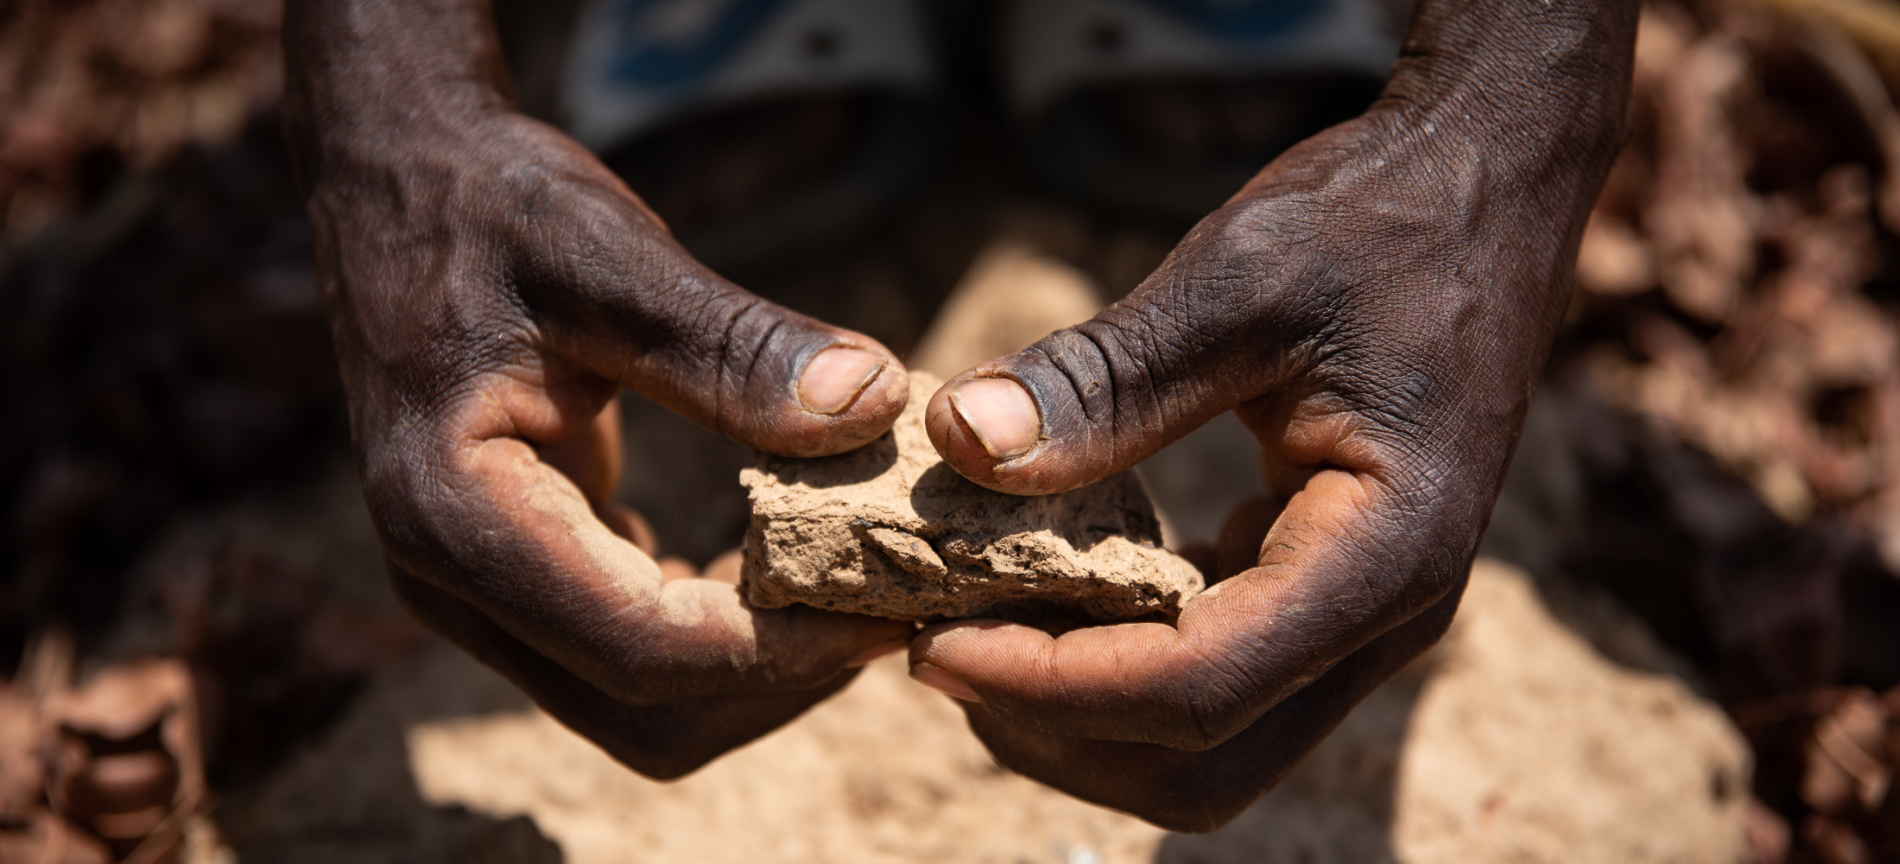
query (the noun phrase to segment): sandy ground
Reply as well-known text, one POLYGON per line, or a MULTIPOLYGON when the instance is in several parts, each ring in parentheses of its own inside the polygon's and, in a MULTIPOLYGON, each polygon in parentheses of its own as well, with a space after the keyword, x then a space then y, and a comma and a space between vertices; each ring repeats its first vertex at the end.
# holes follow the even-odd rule
POLYGON ((656 861, 735 862, 1298 862, 1728 862, 1739 856, 1748 764, 1745 746, 1718 710, 1673 678, 1613 663, 1555 621, 1521 571, 1489 560, 1477 568, 1459 623, 1447 641, 1374 695, 1288 781, 1227 827, 1206 836, 1179 835, 1067 797, 995 766, 945 697, 908 681, 900 657, 877 661, 846 691, 783 729, 674 784, 642 779, 527 704, 509 685, 448 646, 432 643, 412 666, 383 679, 330 735, 290 764, 251 800, 230 803, 220 820, 244 861, 563 861, 580 864, 656 861))

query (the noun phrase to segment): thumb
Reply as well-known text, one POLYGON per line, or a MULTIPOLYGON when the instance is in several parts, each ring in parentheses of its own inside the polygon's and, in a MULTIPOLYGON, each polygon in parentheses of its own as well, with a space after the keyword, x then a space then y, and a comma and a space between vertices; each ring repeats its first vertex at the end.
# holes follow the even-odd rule
POLYGON ((712 272, 683 250, 624 188, 585 187, 570 194, 567 212, 542 216, 521 290, 553 348, 579 365, 728 438, 780 455, 813 456, 841 452, 869 442, 889 429, 908 401, 908 378, 892 351, 869 337, 823 323, 753 295, 712 272))
POLYGON ((1020 352, 983 363, 952 379, 933 396, 926 410, 926 425, 934 445, 953 470, 988 488, 1021 495, 1049 494, 1072 489, 1125 470, 1219 415, 1272 391, 1281 408, 1307 395, 1281 385, 1311 369, 1314 335, 1325 333, 1336 316, 1323 266, 1279 252, 1281 222, 1235 207, 1218 210, 1190 231, 1162 265, 1131 294, 1081 324, 1053 333, 1020 352))
POLYGON ((1137 297, 1106 309, 1091 320, 1052 334, 1021 352, 986 362, 952 379, 932 397, 925 416, 931 440, 950 466, 979 485, 1014 494, 1050 494, 1082 486, 1126 469, 1260 391, 1254 375, 1205 348, 1209 340, 1189 321, 1152 314, 1152 298, 1137 297))

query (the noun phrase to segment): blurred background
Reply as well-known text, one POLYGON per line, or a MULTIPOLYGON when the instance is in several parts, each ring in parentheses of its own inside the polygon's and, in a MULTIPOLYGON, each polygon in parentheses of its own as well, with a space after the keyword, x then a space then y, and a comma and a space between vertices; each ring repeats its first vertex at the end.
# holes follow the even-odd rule
MULTIPOLYGON (((629 834, 597 855, 534 809, 455 803, 416 764, 419 732, 352 752, 349 725, 382 723, 368 706, 433 663, 440 647, 394 607, 354 480, 344 405, 311 272, 308 226, 283 153, 278 3, 271 0, 9 0, 0 3, 0 356, 9 370, 0 454, 0 861, 657 860, 664 841, 629 834), (326 753, 339 780, 304 785, 310 753, 326 753)), ((1611 659, 1667 676, 1719 711, 1747 749, 1747 779, 1730 777, 1739 854, 1759 862, 1900 862, 1900 434, 1900 6, 1879 0, 1653 0, 1643 15, 1630 142, 1611 175, 1582 242, 1576 293, 1485 553, 1522 568, 1555 618, 1611 659), (1606 614, 1653 647, 1638 664, 1600 622, 1606 614)), ((994 339, 1023 293, 995 289, 998 278, 1049 286, 1071 320, 1132 290, 1190 225, 1287 144, 1362 110, 1379 81, 1355 69, 1131 82, 1087 79, 1026 109, 998 69, 1000 6, 973 0, 928 6, 933 76, 903 92, 780 93, 683 115, 598 148, 706 261, 760 294, 945 364, 946 298, 994 339)), ((626 501, 652 520, 668 552, 698 565, 737 543, 747 516, 735 475, 751 454, 629 397, 626 501)), ((1227 427, 1147 470, 1177 543, 1206 542, 1219 524, 1206 503, 1246 494, 1253 452, 1227 427)), ((500 1, 496 9, 525 110, 574 128, 583 109, 562 102, 561 58, 582 6, 500 1)), ((1046 842, 1036 826, 989 827, 1022 835, 1022 860, 1113 860, 1110 840, 1046 842)), ((529 709, 492 683, 467 685, 449 716, 529 709)), ((1155 860, 1252 860, 1155 836, 1126 847, 1155 860)), ((889 860, 986 860, 939 831, 932 847, 889 860)), ((1088 37, 1110 53, 1130 35, 1107 27, 1088 37)), ((772 857, 802 859, 821 847, 776 847, 772 857)), ((811 38, 815 57, 847 43, 811 38)))

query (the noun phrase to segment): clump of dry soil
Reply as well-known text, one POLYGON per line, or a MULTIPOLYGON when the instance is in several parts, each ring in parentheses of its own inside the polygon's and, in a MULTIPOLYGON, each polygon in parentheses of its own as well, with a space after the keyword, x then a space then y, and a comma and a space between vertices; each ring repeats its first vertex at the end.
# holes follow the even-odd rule
POLYGON ((1161 547, 1161 526, 1140 480, 1127 472, 1063 494, 1027 497, 994 492, 966 480, 942 462, 924 430, 924 407, 941 382, 926 373, 912 373, 910 404, 890 433, 865 447, 829 458, 795 459, 764 455, 740 476, 750 493, 751 521, 746 535, 743 583, 750 603, 767 609, 802 603, 822 608, 912 620, 1001 616, 1041 622, 1107 622, 1179 615, 1182 604, 1203 587, 1202 575, 1191 563, 1161 547))

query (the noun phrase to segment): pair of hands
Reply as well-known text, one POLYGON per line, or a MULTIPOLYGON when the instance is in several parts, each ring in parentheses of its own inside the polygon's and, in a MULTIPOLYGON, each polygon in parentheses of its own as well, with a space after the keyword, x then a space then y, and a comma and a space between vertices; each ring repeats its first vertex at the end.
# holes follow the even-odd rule
POLYGON ((754 610, 723 582, 666 578, 609 500, 620 468, 614 396, 624 387, 735 440, 779 455, 839 453, 880 436, 905 406, 906 373, 883 345, 758 299, 696 263, 629 189, 567 136, 513 111, 485 7, 475 0, 305 0, 289 6, 287 123, 317 242, 318 272, 350 401, 359 467, 400 600, 421 621, 510 678, 549 712, 642 774, 674 778, 777 727, 844 686, 867 658, 908 645, 914 677, 960 697, 972 728, 1003 765, 1070 793, 1179 830, 1213 829, 1280 780, 1362 697, 1435 641, 1448 625, 1568 295, 1577 237, 1620 138, 1635 14, 1632 5, 1423 4, 1385 98, 1364 116, 1295 147, 1193 230, 1150 280, 1092 320, 957 376, 933 397, 926 417, 933 441, 953 468, 987 487, 1028 495, 1069 489, 1126 469, 1220 413, 1235 410, 1258 438, 1268 476, 1291 497, 1242 570, 1189 602, 1176 626, 1131 623, 1051 635, 998 621, 928 627, 804 608, 754 610))

